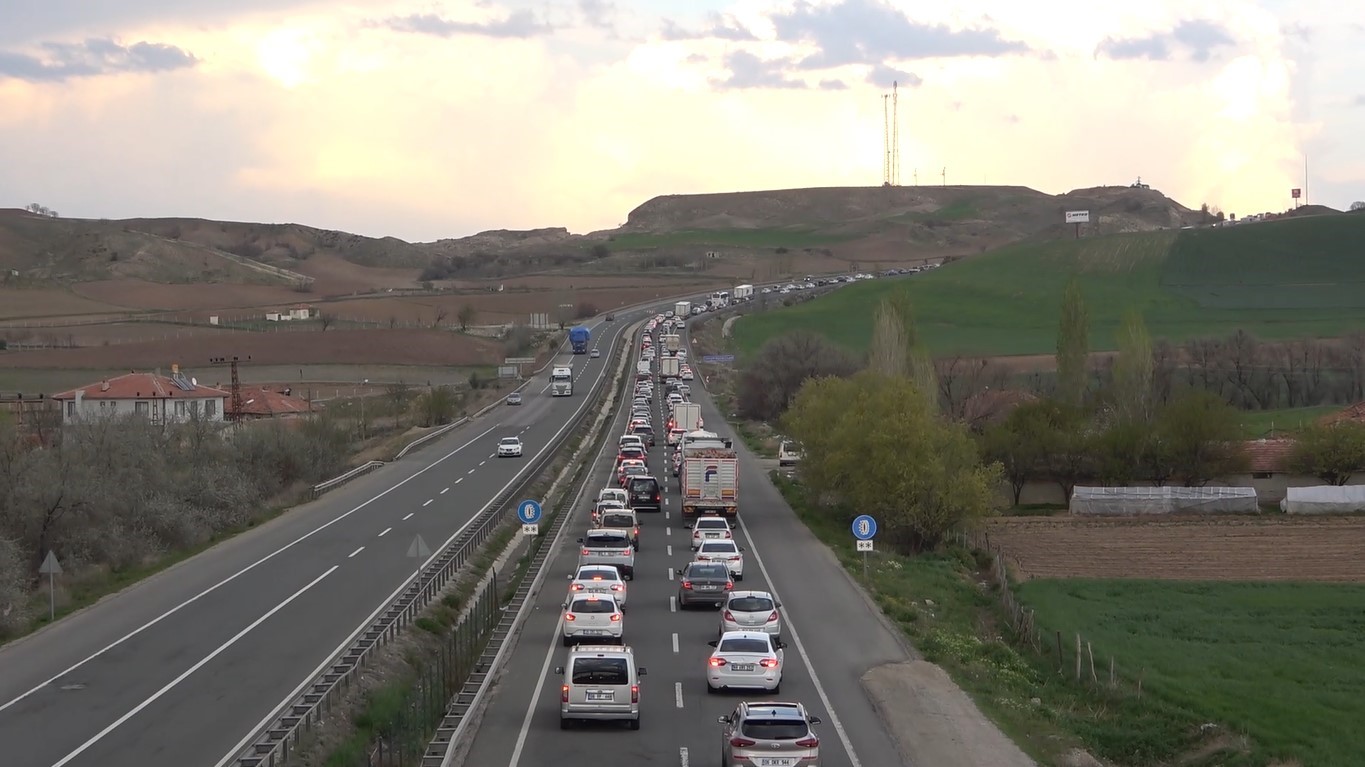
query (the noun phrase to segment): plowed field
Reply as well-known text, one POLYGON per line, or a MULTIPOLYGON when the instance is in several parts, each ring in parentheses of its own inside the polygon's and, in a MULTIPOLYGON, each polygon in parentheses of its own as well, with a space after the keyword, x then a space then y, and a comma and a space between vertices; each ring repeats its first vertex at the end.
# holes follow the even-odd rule
POLYGON ((1153 518, 1149 516, 1100 519, 1061 517, 1015 517, 992 520, 989 526, 990 543, 1000 547, 1018 578, 1122 578, 1206 580, 1365 582, 1365 517, 1256 517, 1242 516, 1153 518))

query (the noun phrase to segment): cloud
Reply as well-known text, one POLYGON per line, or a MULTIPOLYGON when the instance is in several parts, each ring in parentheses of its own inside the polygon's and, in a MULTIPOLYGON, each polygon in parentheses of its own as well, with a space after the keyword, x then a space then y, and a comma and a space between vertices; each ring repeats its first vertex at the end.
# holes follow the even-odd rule
POLYGON ((41 53, 29 54, 11 51, 0 51, 0 78, 8 77, 33 82, 53 82, 74 78, 127 73, 159 73, 192 67, 198 63, 197 58, 187 51, 172 45, 144 41, 125 46, 111 38, 89 38, 80 43, 44 42, 39 47, 41 53))
POLYGON ((1353 105, 1357 107, 1365 107, 1365 93, 1354 98, 1353 105))
POLYGON ((1124 38, 1109 37, 1102 41, 1096 49, 1096 54, 1119 60, 1138 59, 1169 61, 1182 52, 1197 62, 1207 62, 1218 48, 1236 46, 1236 41, 1224 27, 1208 20, 1186 20, 1179 23, 1168 32, 1155 32, 1144 37, 1124 38))
POLYGON ((879 0, 846 0, 836 5, 815 7, 805 0, 799 0, 791 11, 774 14, 771 18, 779 41, 812 44, 819 50, 800 62, 803 68, 820 69, 853 64, 880 63, 889 60, 1002 55, 1029 52, 1029 48, 1025 43, 1004 39, 997 30, 985 28, 954 29, 942 24, 925 24, 912 21, 907 14, 879 0))
POLYGON ((663 20, 661 35, 666 41, 684 41, 714 39, 742 42, 751 42, 759 39, 731 15, 712 12, 707 15, 706 23, 701 30, 689 30, 668 19, 663 20))
POLYGON ((842 80, 834 79, 820 81, 819 86, 820 89, 830 91, 846 90, 850 87, 842 80))
POLYGON ((610 0, 578 0, 578 6, 581 14, 589 26, 601 29, 612 29, 614 20, 617 10, 615 3, 610 0))
POLYGON ((725 62, 730 74, 726 79, 712 79, 710 83, 721 89, 804 89, 808 87, 804 82, 789 78, 783 70, 791 63, 785 59, 762 59, 755 55, 746 51, 733 51, 726 55, 725 62))
POLYGON ((0 46, 44 39, 75 38, 93 34, 104 35, 110 30, 134 28, 148 24, 189 26, 239 20, 245 15, 264 12, 277 15, 297 11, 300 7, 323 4, 323 0, 193 0, 189 2, 168 2, 164 0, 120 0, 116 2, 83 0, 42 0, 38 3, 19 0, 0 0, 0 46))
POLYGON ((461 35, 473 35, 497 38, 530 38, 553 31, 549 24, 541 20, 530 10, 521 9, 510 12, 506 17, 485 22, 454 21, 435 14, 412 14, 400 17, 390 17, 380 24, 393 31, 428 35, 445 38, 461 35))
POLYGON ((882 64, 876 64, 869 68, 866 80, 869 84, 884 87, 892 83, 915 88, 923 83, 922 78, 915 74, 882 64))

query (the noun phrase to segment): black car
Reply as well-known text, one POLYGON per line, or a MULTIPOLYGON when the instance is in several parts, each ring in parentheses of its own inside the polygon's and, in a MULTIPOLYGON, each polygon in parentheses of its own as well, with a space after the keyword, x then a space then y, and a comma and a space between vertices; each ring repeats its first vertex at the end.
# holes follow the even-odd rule
POLYGON ((610 313, 606 315, 605 320, 608 321, 614 321, 615 319, 615 315, 611 313, 610 313))
POLYGON ((652 476, 636 476, 629 479, 626 486, 628 497, 628 505, 636 511, 649 511, 658 512, 662 510, 661 487, 657 479, 652 476))

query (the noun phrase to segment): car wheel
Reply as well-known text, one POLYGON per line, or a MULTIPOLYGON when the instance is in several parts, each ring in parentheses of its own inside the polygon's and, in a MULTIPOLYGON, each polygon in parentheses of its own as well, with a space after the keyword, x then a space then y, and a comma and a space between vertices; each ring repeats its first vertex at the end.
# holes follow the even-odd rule
POLYGON ((624 574, 624 579, 629 581, 633 581, 633 568, 625 571, 624 574))
POLYGON ((640 719, 638 717, 629 721, 629 729, 637 732, 640 728, 640 719))
POLYGON ((779 681, 774 687, 771 691, 774 695, 781 695, 781 682, 779 681))
POLYGON ((574 641, 568 636, 562 636, 562 642, 564 647, 571 647, 574 641))
POLYGON ((734 575, 734 580, 738 582, 742 582, 744 578, 743 574, 739 573, 734 575))
POLYGON ((571 725, 571 720, 561 717, 560 722, 560 730, 566 730, 570 729, 571 725))

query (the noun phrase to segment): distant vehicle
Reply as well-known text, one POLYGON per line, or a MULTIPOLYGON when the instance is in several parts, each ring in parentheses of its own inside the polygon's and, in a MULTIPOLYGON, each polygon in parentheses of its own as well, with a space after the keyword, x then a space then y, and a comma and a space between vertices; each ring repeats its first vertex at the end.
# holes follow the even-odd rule
POLYGON ((501 439, 497 447, 497 457, 521 457, 523 454, 523 445, 520 439, 515 437, 505 437, 501 439))
POLYGON ((686 301, 678 301, 674 308, 674 314, 679 317, 688 317, 692 312, 692 306, 690 302, 686 301))
POLYGON ((754 286, 750 284, 736 286, 733 291, 733 297, 735 301, 751 300, 755 294, 754 286))
POLYGON ((615 315, 611 313, 610 313, 605 316, 605 320, 610 322, 611 321, 615 321, 615 315))
POLYGON ((551 395, 556 397, 561 396, 571 396, 573 393, 573 375, 572 368, 568 366, 554 366, 552 370, 550 379, 551 395))
POLYGON ((615 567, 603 565, 587 565, 577 569, 576 573, 568 576, 570 583, 569 591, 571 596, 582 594, 589 595, 594 594, 612 596, 624 610, 627 600, 627 586, 619 571, 615 567))
POLYGON ((512 392, 507 397, 505 402, 509 405, 514 406, 522 404, 522 394, 519 392, 512 392))
POLYGON ((789 440, 783 440, 780 445, 778 453, 779 466, 783 467, 792 466, 800 462, 802 458, 802 453, 793 441, 789 440))
POLYGON ((600 357, 600 352, 597 348, 590 351, 590 358, 596 359, 600 357))
POLYGON ((585 354, 588 350, 588 344, 591 338, 590 330, 584 326, 576 326, 569 331, 569 338, 574 354, 585 354))
POLYGON ((629 494, 629 504, 633 509, 638 510, 658 512, 662 510, 661 494, 662 488, 658 480, 651 476, 645 475, 630 477, 626 487, 629 494))
POLYGON ((785 767, 809 767, 820 764, 820 739, 809 727, 822 723, 819 717, 810 716, 799 702, 740 702, 731 714, 717 718, 723 726, 720 734, 721 760, 724 765, 741 764, 757 765, 768 764, 779 764, 785 767))

